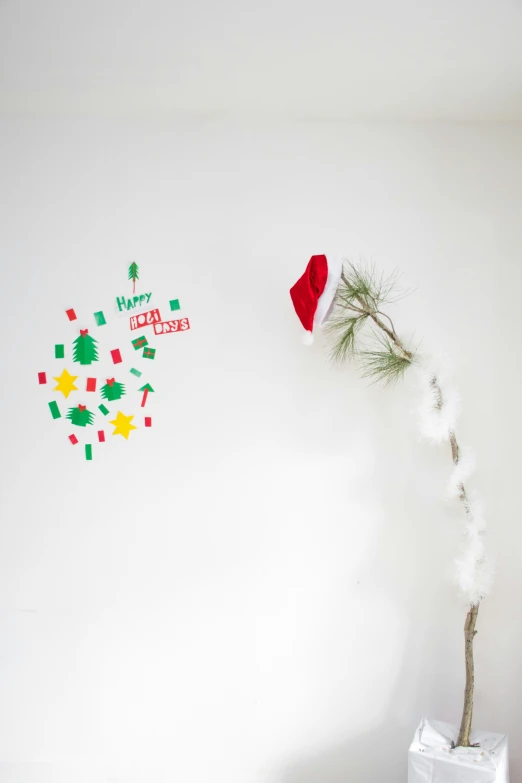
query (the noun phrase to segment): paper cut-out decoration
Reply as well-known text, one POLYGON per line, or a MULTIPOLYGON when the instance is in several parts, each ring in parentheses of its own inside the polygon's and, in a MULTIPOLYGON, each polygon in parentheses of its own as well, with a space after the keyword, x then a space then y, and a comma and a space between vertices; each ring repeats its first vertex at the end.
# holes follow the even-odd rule
POLYGON ((157 323, 154 324, 154 332, 156 335, 176 332, 185 331, 190 329, 190 324, 188 318, 183 318, 183 319, 157 323))
POLYGON ((115 364, 121 363, 122 361, 121 353, 119 349, 115 349, 110 351, 113 362, 115 364))
POLYGON ((87 377, 86 387, 86 391, 89 392, 95 392, 96 390, 96 386, 97 380, 98 379, 89 377, 88 379, 87 377))
POLYGON ((98 438, 99 442, 105 442, 105 434, 103 430, 99 430, 98 433, 98 438))
POLYGON ((72 444, 75 445, 79 442, 77 437, 73 434, 72 434, 68 436, 69 439, 72 444))
POLYGON ((128 272, 128 279, 133 281, 133 295, 135 292, 136 282, 139 278, 139 266, 134 262, 130 264, 128 272))
POLYGON ((109 414, 109 410, 105 405, 101 404, 98 407, 102 414, 105 416, 109 414))
POLYGON ((55 358, 59 359, 63 359, 65 355, 65 348, 64 344, 56 344, 55 347, 55 358))
POLYGON ((85 444, 85 457, 88 461, 92 460, 92 445, 90 444, 85 444))
POLYGON ((86 408, 86 406, 80 404, 76 407, 73 407, 68 410, 66 417, 74 425, 83 427, 93 424, 94 414, 86 408))
POLYGON ((38 381, 40 385, 48 383, 47 382, 46 373, 44 372, 39 372, 38 375, 38 381))
POLYGON ((61 417, 61 414, 57 404, 55 401, 53 401, 48 403, 51 413, 53 419, 57 419, 61 417))
POLYGON ((88 329, 80 330, 80 336, 74 341, 73 356, 73 361, 78 362, 83 365, 89 365, 93 362, 98 361, 98 354, 96 345, 97 341, 88 333, 88 329))
POLYGON ((138 350, 144 347, 149 344, 148 343, 146 336, 142 336, 133 340, 132 339, 132 344, 135 350, 138 350))
POLYGON ((156 352, 156 350, 157 349, 146 346, 143 350, 143 357, 149 359, 154 360, 156 352))
POLYGON ((179 299, 174 299, 169 301, 170 309, 171 311, 175 311, 180 309, 180 306, 179 299))
POLYGON ((59 383, 54 389, 54 391, 60 391, 66 399, 72 391, 78 390, 78 386, 75 386, 74 381, 79 377, 70 375, 66 368, 64 369, 59 377, 54 377, 53 375, 53 379, 59 383))
POLYGON ((115 298, 119 313, 123 313, 130 310, 141 310, 144 306, 148 305, 152 296, 152 292, 136 295, 131 298, 123 296, 115 298))
POLYGON ((123 384, 118 382, 113 378, 107 380, 106 384, 101 387, 101 392, 102 398, 112 402, 120 399, 126 393, 125 388, 123 384))
POLYGON ((141 377, 142 373, 138 370, 134 368, 131 368, 129 372, 137 377, 141 377))
POLYGON ((145 389, 143 393, 142 401, 141 403, 141 407, 145 407, 146 401, 149 393, 148 389, 145 389))
POLYGON ((145 423, 145 427, 151 427, 152 425, 152 418, 150 417, 145 417, 144 421, 145 423))
POLYGON ((130 317, 130 329, 133 330, 140 328, 147 325, 151 325, 155 323, 161 322, 161 317, 159 309, 155 309, 130 317))
POLYGON ((138 428, 130 423, 134 417, 133 415, 129 416, 125 416, 120 410, 117 414, 116 419, 109 421, 116 427, 112 435, 121 435, 127 440, 131 431, 138 428))
POLYGON ((106 320, 102 311, 99 311, 94 313, 94 318, 97 326, 107 325, 106 324, 106 320))
POLYGON ((74 309, 71 308, 71 309, 66 310, 66 313, 70 321, 73 321, 77 319, 77 317, 74 309))

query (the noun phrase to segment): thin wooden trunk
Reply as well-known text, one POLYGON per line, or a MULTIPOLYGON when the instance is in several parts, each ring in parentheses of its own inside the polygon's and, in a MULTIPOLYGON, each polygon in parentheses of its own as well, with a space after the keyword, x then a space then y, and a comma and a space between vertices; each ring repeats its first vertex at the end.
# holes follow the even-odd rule
POLYGON ((470 736, 472 723, 474 690, 474 672, 473 643, 476 632, 475 627, 479 608, 479 604, 471 607, 467 615, 464 629, 465 643, 465 657, 466 679, 464 698, 464 705, 463 712, 459 734, 457 742, 457 746, 470 747, 470 736))

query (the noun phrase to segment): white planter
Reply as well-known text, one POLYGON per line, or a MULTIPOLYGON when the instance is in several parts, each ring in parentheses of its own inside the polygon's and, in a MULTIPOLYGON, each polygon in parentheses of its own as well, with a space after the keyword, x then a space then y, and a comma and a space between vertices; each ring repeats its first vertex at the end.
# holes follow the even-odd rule
POLYGON ((480 744, 477 748, 451 748, 452 741, 456 742, 458 735, 458 728, 449 724, 423 718, 415 733, 408 755, 408 783, 509 783, 508 748, 507 735, 472 731, 471 742, 480 744))

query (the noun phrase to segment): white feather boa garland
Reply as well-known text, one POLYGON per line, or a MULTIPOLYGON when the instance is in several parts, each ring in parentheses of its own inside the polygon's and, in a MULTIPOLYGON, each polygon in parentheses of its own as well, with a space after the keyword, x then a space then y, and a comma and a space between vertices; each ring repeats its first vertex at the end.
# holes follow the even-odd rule
MULTIPOLYGON (((465 507, 465 522, 461 552, 455 560, 455 579, 460 591, 467 602, 471 605, 476 605, 491 592, 494 579, 494 570, 485 552, 485 538, 486 520, 483 505, 478 495, 464 488, 465 482, 475 473, 476 461, 474 453, 468 448, 458 449, 458 461, 454 466, 448 482, 448 491, 449 495, 460 499, 465 507)), ((422 436, 434 443, 448 442, 455 431, 460 409, 460 396, 458 390, 452 385, 448 361, 443 357, 425 360, 420 372, 421 392, 421 400, 418 409, 419 432, 422 436)))

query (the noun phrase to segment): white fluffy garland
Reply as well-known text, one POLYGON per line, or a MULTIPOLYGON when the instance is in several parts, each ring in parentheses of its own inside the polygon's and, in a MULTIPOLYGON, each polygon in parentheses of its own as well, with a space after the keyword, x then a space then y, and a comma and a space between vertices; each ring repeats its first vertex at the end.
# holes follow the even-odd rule
MULTIPOLYGON (((464 535, 461 552, 455 561, 455 575, 457 584, 466 601, 473 605, 477 604, 490 593, 494 579, 494 573, 485 551, 485 537, 486 521, 482 502, 476 493, 471 493, 466 490, 464 535)), ((418 413, 420 434, 432 442, 439 443, 449 440, 451 432, 455 431, 457 421, 460 410, 460 396, 457 389, 451 383, 449 366, 445 359, 437 358, 425 363, 421 373, 422 392, 418 413), (435 378, 442 395, 442 405, 433 381, 435 378)), ((459 459, 451 474, 448 485, 449 495, 459 498, 464 482, 475 472, 476 462, 474 453, 468 449, 461 449, 459 453, 459 459)))
POLYGON ((422 436, 435 443, 440 443, 449 439, 450 432, 455 429, 461 405, 459 392, 447 382, 450 375, 449 363, 445 357, 441 356, 424 362, 420 375, 421 387, 421 397, 418 411, 419 429, 422 436), (431 382, 435 377, 443 395, 443 403, 440 408, 437 404, 437 394, 431 382))

